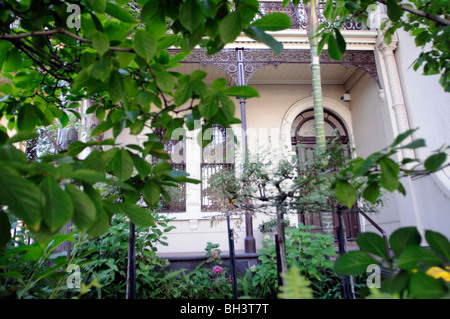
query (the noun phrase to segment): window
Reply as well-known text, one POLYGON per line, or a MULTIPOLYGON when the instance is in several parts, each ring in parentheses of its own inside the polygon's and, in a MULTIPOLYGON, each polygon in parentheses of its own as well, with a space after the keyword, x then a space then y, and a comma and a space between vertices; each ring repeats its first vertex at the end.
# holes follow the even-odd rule
POLYGON ((211 180, 214 175, 222 171, 234 171, 234 147, 233 134, 227 134, 227 131, 232 129, 225 129, 218 125, 213 125, 212 127, 206 130, 203 136, 205 140, 211 140, 211 143, 202 149, 201 174, 201 211, 219 211, 221 201, 220 194, 217 193, 211 185, 211 180))
MULTIPOLYGON (((169 154, 170 158, 169 162, 174 170, 178 170, 185 171, 186 167, 185 136, 181 136, 181 140, 177 140, 171 139, 165 136, 166 130, 156 129, 154 133, 159 136, 164 146, 164 150, 169 154)), ((161 212, 186 212, 186 186, 184 182, 177 187, 169 187, 165 188, 169 194, 172 202, 169 202, 162 198, 162 207, 161 212)), ((160 159, 154 158, 153 161, 156 162, 160 159)))
MULTIPOLYGON (((307 110, 299 115, 294 121, 291 130, 291 137, 292 145, 294 146, 297 153, 304 162, 315 157, 313 151, 316 144, 314 110, 307 110)), ((349 145, 349 140, 347 131, 342 121, 328 111, 324 111, 324 123, 327 142, 329 142, 337 137, 340 144, 345 145, 349 145)), ((346 156, 349 152, 349 147, 346 147, 346 156)))

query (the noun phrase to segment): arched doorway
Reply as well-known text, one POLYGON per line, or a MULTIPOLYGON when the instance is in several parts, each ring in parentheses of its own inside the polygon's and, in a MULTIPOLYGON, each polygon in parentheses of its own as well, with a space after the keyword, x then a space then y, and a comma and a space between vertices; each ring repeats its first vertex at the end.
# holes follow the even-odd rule
MULTIPOLYGON (((302 161, 312 160, 314 157, 314 149, 316 144, 314 110, 308 109, 297 116, 293 122, 291 128, 291 143, 295 151, 302 161)), ((330 111, 324 109, 324 123, 327 142, 336 139, 340 145, 344 145, 344 155, 348 156, 350 151, 349 138, 348 131, 341 119, 330 111)), ((344 219, 347 239, 355 239, 360 230, 358 213, 344 213, 344 219)), ((311 232, 323 232, 323 228, 320 213, 312 213, 304 212, 299 215, 299 222, 311 226, 316 226, 311 232)), ((339 223, 337 214, 333 211, 333 221, 335 232, 335 239, 337 235, 336 228, 339 223)))

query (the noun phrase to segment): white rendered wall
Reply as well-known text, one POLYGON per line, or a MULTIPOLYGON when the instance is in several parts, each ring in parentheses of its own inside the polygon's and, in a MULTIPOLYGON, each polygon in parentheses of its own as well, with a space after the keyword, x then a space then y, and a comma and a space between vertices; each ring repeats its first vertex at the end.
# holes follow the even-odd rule
MULTIPOLYGON (((389 114, 383 94, 380 94, 379 87, 369 75, 365 74, 359 80, 350 90, 351 99, 350 106, 352 117, 352 124, 354 136, 354 143, 357 155, 365 158, 371 154, 384 148, 392 142, 393 133, 389 118, 389 114)), ((379 213, 368 214, 370 218, 389 234, 399 226, 398 205, 398 194, 386 194, 384 197, 384 205, 379 213)), ((363 219, 363 231, 378 232, 370 223, 363 219)))
MULTIPOLYGON (((439 75, 427 76, 422 75, 420 70, 414 71, 412 67, 413 62, 419 55, 420 49, 415 47, 414 39, 403 31, 398 31, 398 37, 399 41, 396 53, 397 63, 411 128, 419 128, 415 135, 416 138, 422 138, 426 140, 427 147, 418 149, 416 155, 423 159, 430 155, 432 151, 438 149, 444 144, 450 144, 450 94, 444 92, 439 82, 439 75)), ((412 191, 418 212, 417 224, 421 227, 421 230, 430 229, 441 232, 450 238, 450 167, 445 170, 433 175, 412 180, 412 191)), ((404 221, 405 224, 411 221, 404 221)))

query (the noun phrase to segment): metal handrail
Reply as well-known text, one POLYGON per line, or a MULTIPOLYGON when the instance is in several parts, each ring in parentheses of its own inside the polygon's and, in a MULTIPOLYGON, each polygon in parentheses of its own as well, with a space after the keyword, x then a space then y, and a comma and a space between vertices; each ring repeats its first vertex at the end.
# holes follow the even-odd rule
POLYGON ((387 233, 375 222, 360 209, 358 208, 357 208, 353 210, 349 210, 346 212, 352 212, 354 211, 360 214, 368 221, 381 233, 383 238, 385 241, 387 257, 388 259, 390 258, 390 254, 388 238, 387 233))

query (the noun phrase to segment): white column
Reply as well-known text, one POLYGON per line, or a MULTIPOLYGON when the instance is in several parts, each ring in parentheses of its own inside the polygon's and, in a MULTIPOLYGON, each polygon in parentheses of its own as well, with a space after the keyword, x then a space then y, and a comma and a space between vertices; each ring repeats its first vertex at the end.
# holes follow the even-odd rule
MULTIPOLYGON (((201 125, 200 128, 195 128, 194 130, 186 132, 186 171, 190 174, 189 178, 190 177, 194 179, 201 180, 201 148, 198 141, 198 134, 201 134, 201 125)), ((201 184, 186 183, 186 212, 189 213, 190 218, 202 218, 201 213, 201 184)))
MULTIPOLYGON (((382 41, 378 44, 378 49, 382 54, 384 62, 384 70, 387 81, 388 89, 390 97, 388 100, 394 116, 395 125, 394 130, 398 135, 410 129, 409 122, 401 85, 394 52, 397 46, 397 42, 393 40, 390 44, 387 44, 382 41)), ((401 154, 398 154, 403 158, 407 157, 414 158, 415 156, 414 151, 410 149, 403 149, 401 154)), ((411 136, 403 143, 406 144, 411 141, 411 136)))

